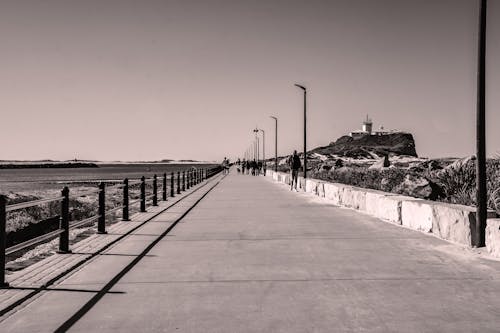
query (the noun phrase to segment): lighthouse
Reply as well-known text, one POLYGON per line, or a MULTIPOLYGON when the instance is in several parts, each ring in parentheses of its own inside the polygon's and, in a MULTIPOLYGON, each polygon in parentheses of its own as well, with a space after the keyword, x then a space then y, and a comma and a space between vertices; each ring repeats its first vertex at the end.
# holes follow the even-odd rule
POLYGON ((367 114, 365 122, 364 120, 362 126, 362 131, 367 133, 368 134, 372 134, 372 126, 373 124, 371 119, 370 119, 367 114))

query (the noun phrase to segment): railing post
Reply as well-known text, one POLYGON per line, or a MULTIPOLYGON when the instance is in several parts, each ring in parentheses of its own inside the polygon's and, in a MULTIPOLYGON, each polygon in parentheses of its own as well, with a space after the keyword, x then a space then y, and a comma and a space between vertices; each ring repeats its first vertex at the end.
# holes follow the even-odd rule
POLYGON ((6 288, 10 285, 5 281, 6 249, 6 198, 4 195, 0 195, 0 271, 0 288, 6 288))
POLYGON ((174 197, 175 196, 174 192, 175 192, 174 188, 174 184, 175 178, 174 172, 171 172, 171 193, 170 191, 171 197, 174 197))
POLYGON ((194 179, 194 171, 192 170, 190 170, 189 176, 190 174, 189 181, 189 187, 192 187, 194 184, 193 177, 194 179))
POLYGON ((180 180, 180 171, 178 171, 177 174, 177 194, 180 194, 181 193, 180 180))
POLYGON ((98 211, 99 216, 98 221, 98 234, 106 234, 105 225, 106 206, 105 201, 105 183, 102 181, 99 185, 98 204, 99 204, 98 211))
POLYGON ((61 207, 60 228, 64 231, 60 234, 59 241, 59 253, 70 253, 69 246, 69 191, 68 187, 64 187, 61 193, 63 198, 61 202, 61 207))
POLYGON ((128 178, 125 178, 124 180, 123 195, 123 205, 122 220, 125 221, 129 221, 129 189, 128 178))
POLYGON ((145 185, 145 177, 143 176, 141 177, 140 194, 140 212, 146 212, 146 204, 145 185))
POLYGON ((163 201, 166 201, 167 199, 167 175, 165 172, 163 175, 163 182, 162 184, 163 186, 162 191, 163 189, 162 197, 163 201))
POLYGON ((187 174, 186 189, 189 190, 190 186, 191 177, 191 173, 189 169, 187 172, 187 174))
POLYGON ((157 183, 157 175, 155 174, 153 178, 153 206, 158 206, 157 183))
POLYGON ((182 191, 185 191, 186 187, 185 189, 185 180, 186 182, 185 173, 185 169, 182 173, 182 191))

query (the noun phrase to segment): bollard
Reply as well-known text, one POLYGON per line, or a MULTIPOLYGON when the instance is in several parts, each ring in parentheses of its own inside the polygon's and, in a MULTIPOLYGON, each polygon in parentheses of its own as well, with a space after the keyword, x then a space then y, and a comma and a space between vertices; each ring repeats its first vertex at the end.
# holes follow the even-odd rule
POLYGON ((98 223, 98 229, 97 233, 100 234, 107 234, 106 230, 105 229, 105 217, 106 213, 105 198, 105 184, 106 183, 102 182, 98 185, 100 190, 98 196, 98 216, 99 214, 98 223))
POLYGON ((6 248, 6 198, 4 195, 0 195, 0 271, 0 288, 6 288, 10 285, 5 280, 6 248))
POLYGON ((145 177, 143 176, 141 177, 140 196, 140 212, 146 212, 146 201, 145 196, 146 198, 145 191, 145 177))
POLYGON ((187 173, 187 177, 186 188, 188 190, 190 189, 191 173, 188 169, 187 173))
POLYGON ((163 175, 163 190, 162 197, 163 201, 167 201, 167 175, 165 172, 163 175))
POLYGON ((128 178, 125 178, 124 180, 123 195, 123 203, 122 220, 125 221, 130 221, 129 216, 129 189, 128 178))
POLYGON ((61 202, 61 207, 60 228, 64 231, 60 234, 59 241, 59 248, 58 253, 72 253, 69 249, 69 191, 68 187, 64 187, 61 193, 63 198, 61 202))
POLYGON ((178 171, 177 174, 177 194, 180 194, 181 193, 180 182, 180 171, 178 171))
POLYGON ((171 197, 174 197, 175 196, 174 191, 175 193, 174 188, 174 181, 175 179, 174 172, 171 172, 171 197))
POLYGON ((183 171, 182 174, 182 191, 185 191, 186 187, 185 189, 185 183, 186 179, 185 175, 185 171, 183 171))
POLYGON ((157 175, 155 174, 153 178, 153 206, 158 206, 158 198, 157 191, 158 193, 157 184, 157 175))

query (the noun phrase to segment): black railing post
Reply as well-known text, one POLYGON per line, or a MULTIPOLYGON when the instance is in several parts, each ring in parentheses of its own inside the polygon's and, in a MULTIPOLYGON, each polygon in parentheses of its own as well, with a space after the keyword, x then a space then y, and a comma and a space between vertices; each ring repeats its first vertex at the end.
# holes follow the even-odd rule
POLYGON ((180 194, 181 193, 180 180, 180 171, 178 171, 177 174, 177 194, 180 194))
POLYGON ((99 218, 98 219, 98 234, 106 234, 105 225, 106 206, 105 201, 105 183, 102 181, 99 185, 98 204, 99 204, 98 211, 99 218))
POLYGON ((158 205, 157 184, 157 175, 155 174, 153 178, 153 206, 157 206, 158 205))
POLYGON ((123 205, 122 220, 125 221, 129 221, 129 189, 128 178, 125 178, 124 180, 123 195, 123 205))
POLYGON ((141 177, 140 196, 140 212, 146 212, 146 205, 145 184, 145 177, 143 176, 141 177))
POLYGON ((166 201, 167 199, 167 175, 165 172, 163 175, 163 182, 162 184, 163 186, 162 191, 163 189, 162 197, 163 201, 166 201))
POLYGON ((170 191, 171 197, 174 197, 175 195, 174 185, 175 177, 174 172, 171 172, 171 193, 170 191))
POLYGON ((64 231, 60 234, 59 241, 59 253, 70 253, 69 246, 69 191, 68 187, 64 187, 61 193, 63 198, 61 202, 61 207, 60 228, 64 231))
POLYGON ((183 171, 182 174, 182 191, 185 191, 186 187, 185 189, 185 182, 186 180, 185 175, 185 171, 183 171))
POLYGON ((186 189, 189 190, 190 188, 191 176, 191 172, 189 169, 187 172, 187 176, 186 189))
POLYGON ((194 185, 194 170, 190 170, 190 187, 193 187, 194 185))
POLYGON ((5 279, 6 251, 6 198, 4 195, 0 195, 0 271, 0 288, 5 288, 9 286, 5 279))

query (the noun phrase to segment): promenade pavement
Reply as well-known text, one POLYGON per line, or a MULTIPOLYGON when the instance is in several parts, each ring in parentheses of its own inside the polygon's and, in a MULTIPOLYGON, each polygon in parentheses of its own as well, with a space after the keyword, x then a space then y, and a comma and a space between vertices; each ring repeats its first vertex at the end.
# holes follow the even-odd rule
POLYGON ((15 332, 71 331, 78 332, 368 332, 500 332, 500 262, 482 258, 458 246, 424 234, 387 223, 352 210, 340 208, 305 193, 290 192, 287 186, 275 183, 268 178, 234 174, 213 180, 214 187, 159 215, 116 245, 29 303, 9 314, 0 323, 0 332, 15 332), (155 239, 157 244, 147 248, 155 239))

